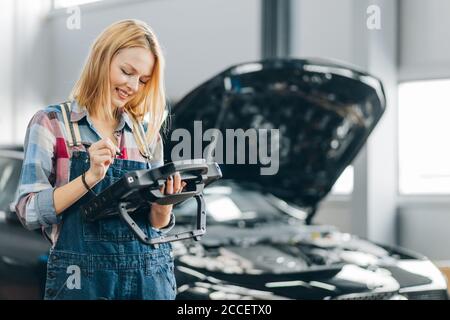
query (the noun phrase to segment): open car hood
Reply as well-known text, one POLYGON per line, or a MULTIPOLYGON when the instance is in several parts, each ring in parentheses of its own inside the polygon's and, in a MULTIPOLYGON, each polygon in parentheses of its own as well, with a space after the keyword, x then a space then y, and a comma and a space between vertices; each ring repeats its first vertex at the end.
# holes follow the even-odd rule
MULTIPOLYGON (((201 138, 201 134, 212 128, 219 129, 225 140, 227 129, 241 129, 245 132, 249 129, 279 129, 279 139, 275 139, 276 134, 267 135, 269 143, 265 150, 276 150, 279 155, 278 171, 272 175, 262 175, 262 168, 267 168, 268 164, 258 160, 256 164, 249 164, 250 149, 248 142, 245 149, 246 164, 237 164, 237 155, 243 154, 241 149, 234 148, 234 158, 226 159, 230 149, 227 141, 223 140, 223 159, 214 159, 221 167, 224 179, 231 179, 240 183, 254 184, 264 192, 270 193, 280 198, 314 210, 317 205, 328 193, 342 172, 354 159, 385 110, 385 96, 382 84, 377 78, 346 66, 322 60, 273 59, 236 65, 211 78, 193 90, 174 106, 172 119, 171 130, 182 128, 190 132, 192 150, 198 152, 193 154, 186 153, 180 158, 186 158, 204 156, 194 144, 200 141, 203 151, 211 142, 201 138), (202 121, 199 135, 199 123, 194 121, 202 121)), ((181 140, 174 140, 165 151, 169 153, 181 140)), ((166 154, 166 159, 174 159, 172 154, 166 154)))

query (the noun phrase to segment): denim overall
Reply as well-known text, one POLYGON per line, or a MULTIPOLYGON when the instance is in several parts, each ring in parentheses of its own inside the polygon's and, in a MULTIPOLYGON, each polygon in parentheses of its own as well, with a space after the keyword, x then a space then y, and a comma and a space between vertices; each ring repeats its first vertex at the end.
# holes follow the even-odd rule
MULTIPOLYGON (((160 244, 157 248, 140 243, 132 232, 125 224, 118 215, 93 222, 84 221, 80 212, 80 205, 89 200, 92 195, 88 193, 64 212, 62 216, 62 225, 58 239, 54 247, 50 251, 47 267, 47 278, 44 299, 142 299, 171 300, 175 299, 176 293, 172 248, 170 243, 160 244)), ((125 172, 149 168, 146 163, 115 158, 113 163, 109 168, 104 179, 93 188, 97 194, 119 179, 125 172)), ((89 160, 87 152, 73 149, 72 154, 70 173, 70 181, 78 177, 89 168, 89 160)), ((162 232, 152 227, 149 221, 149 209, 144 212, 134 213, 133 217, 144 232, 152 238, 160 236, 162 232)))

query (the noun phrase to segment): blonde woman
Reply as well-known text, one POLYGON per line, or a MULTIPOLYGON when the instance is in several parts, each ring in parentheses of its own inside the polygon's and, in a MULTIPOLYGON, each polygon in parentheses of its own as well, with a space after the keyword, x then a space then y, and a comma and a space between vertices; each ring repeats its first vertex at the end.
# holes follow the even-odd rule
MULTIPOLYGON (((163 162, 162 142, 159 133, 163 121, 166 104, 164 88, 164 60, 159 43, 153 31, 143 22, 135 20, 126 20, 115 23, 103 31, 93 45, 81 75, 73 90, 68 103, 48 107, 36 113, 29 124, 25 141, 25 156, 20 182, 16 211, 23 224, 29 229, 42 228, 52 243, 47 268, 45 299, 174 299, 176 294, 176 284, 173 271, 173 258, 170 244, 164 244, 156 248, 141 244, 118 216, 94 222, 87 222, 82 219, 79 206, 120 178, 125 172, 161 166, 163 162)), ((175 224, 171 206, 153 204, 150 209, 133 215, 142 229, 151 237, 155 237, 168 230, 175 224)), ((185 185, 177 174, 167 180, 164 192, 168 194, 180 192, 185 185)))

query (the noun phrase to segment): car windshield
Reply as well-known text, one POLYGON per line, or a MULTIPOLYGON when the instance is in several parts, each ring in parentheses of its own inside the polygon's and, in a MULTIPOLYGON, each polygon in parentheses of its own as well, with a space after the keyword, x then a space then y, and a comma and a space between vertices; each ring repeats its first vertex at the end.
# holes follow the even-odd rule
MULTIPOLYGON (((284 219, 295 218, 302 220, 306 217, 307 212, 299 208, 293 206, 269 194, 264 193, 255 186, 238 184, 229 180, 221 180, 206 188, 204 192, 204 196, 206 205, 208 224, 220 224, 254 222, 268 222, 279 221, 284 219)), ((192 198, 176 206, 174 212, 177 220, 177 224, 192 223, 196 218, 196 203, 192 198)))
POLYGON ((0 154, 0 211, 8 211, 10 204, 14 201, 15 195, 19 180, 22 164, 22 160, 6 155, 0 154))

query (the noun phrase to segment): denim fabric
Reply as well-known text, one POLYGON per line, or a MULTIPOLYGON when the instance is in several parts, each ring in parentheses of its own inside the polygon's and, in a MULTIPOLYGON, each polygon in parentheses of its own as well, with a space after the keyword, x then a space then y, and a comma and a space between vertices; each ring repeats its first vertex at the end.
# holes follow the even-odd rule
MULTIPOLYGON (((87 194, 62 214, 63 223, 57 242, 50 252, 47 267, 47 277, 45 295, 45 299, 149 299, 168 300, 175 299, 176 289, 172 248, 170 243, 163 243, 156 248, 140 243, 132 232, 125 224, 118 215, 94 222, 85 222, 79 211, 80 205, 89 200, 92 195, 87 194)), ((146 164, 141 162, 119 159, 115 159, 113 164, 109 168, 104 179, 94 187, 94 191, 98 193, 119 179, 125 172, 146 169, 146 164)), ((72 180, 81 175, 89 166, 89 160, 86 152, 73 150, 70 174, 72 180)), ((145 233, 153 238, 161 236, 163 232, 152 227, 149 221, 149 211, 134 214, 133 218, 145 233)))

